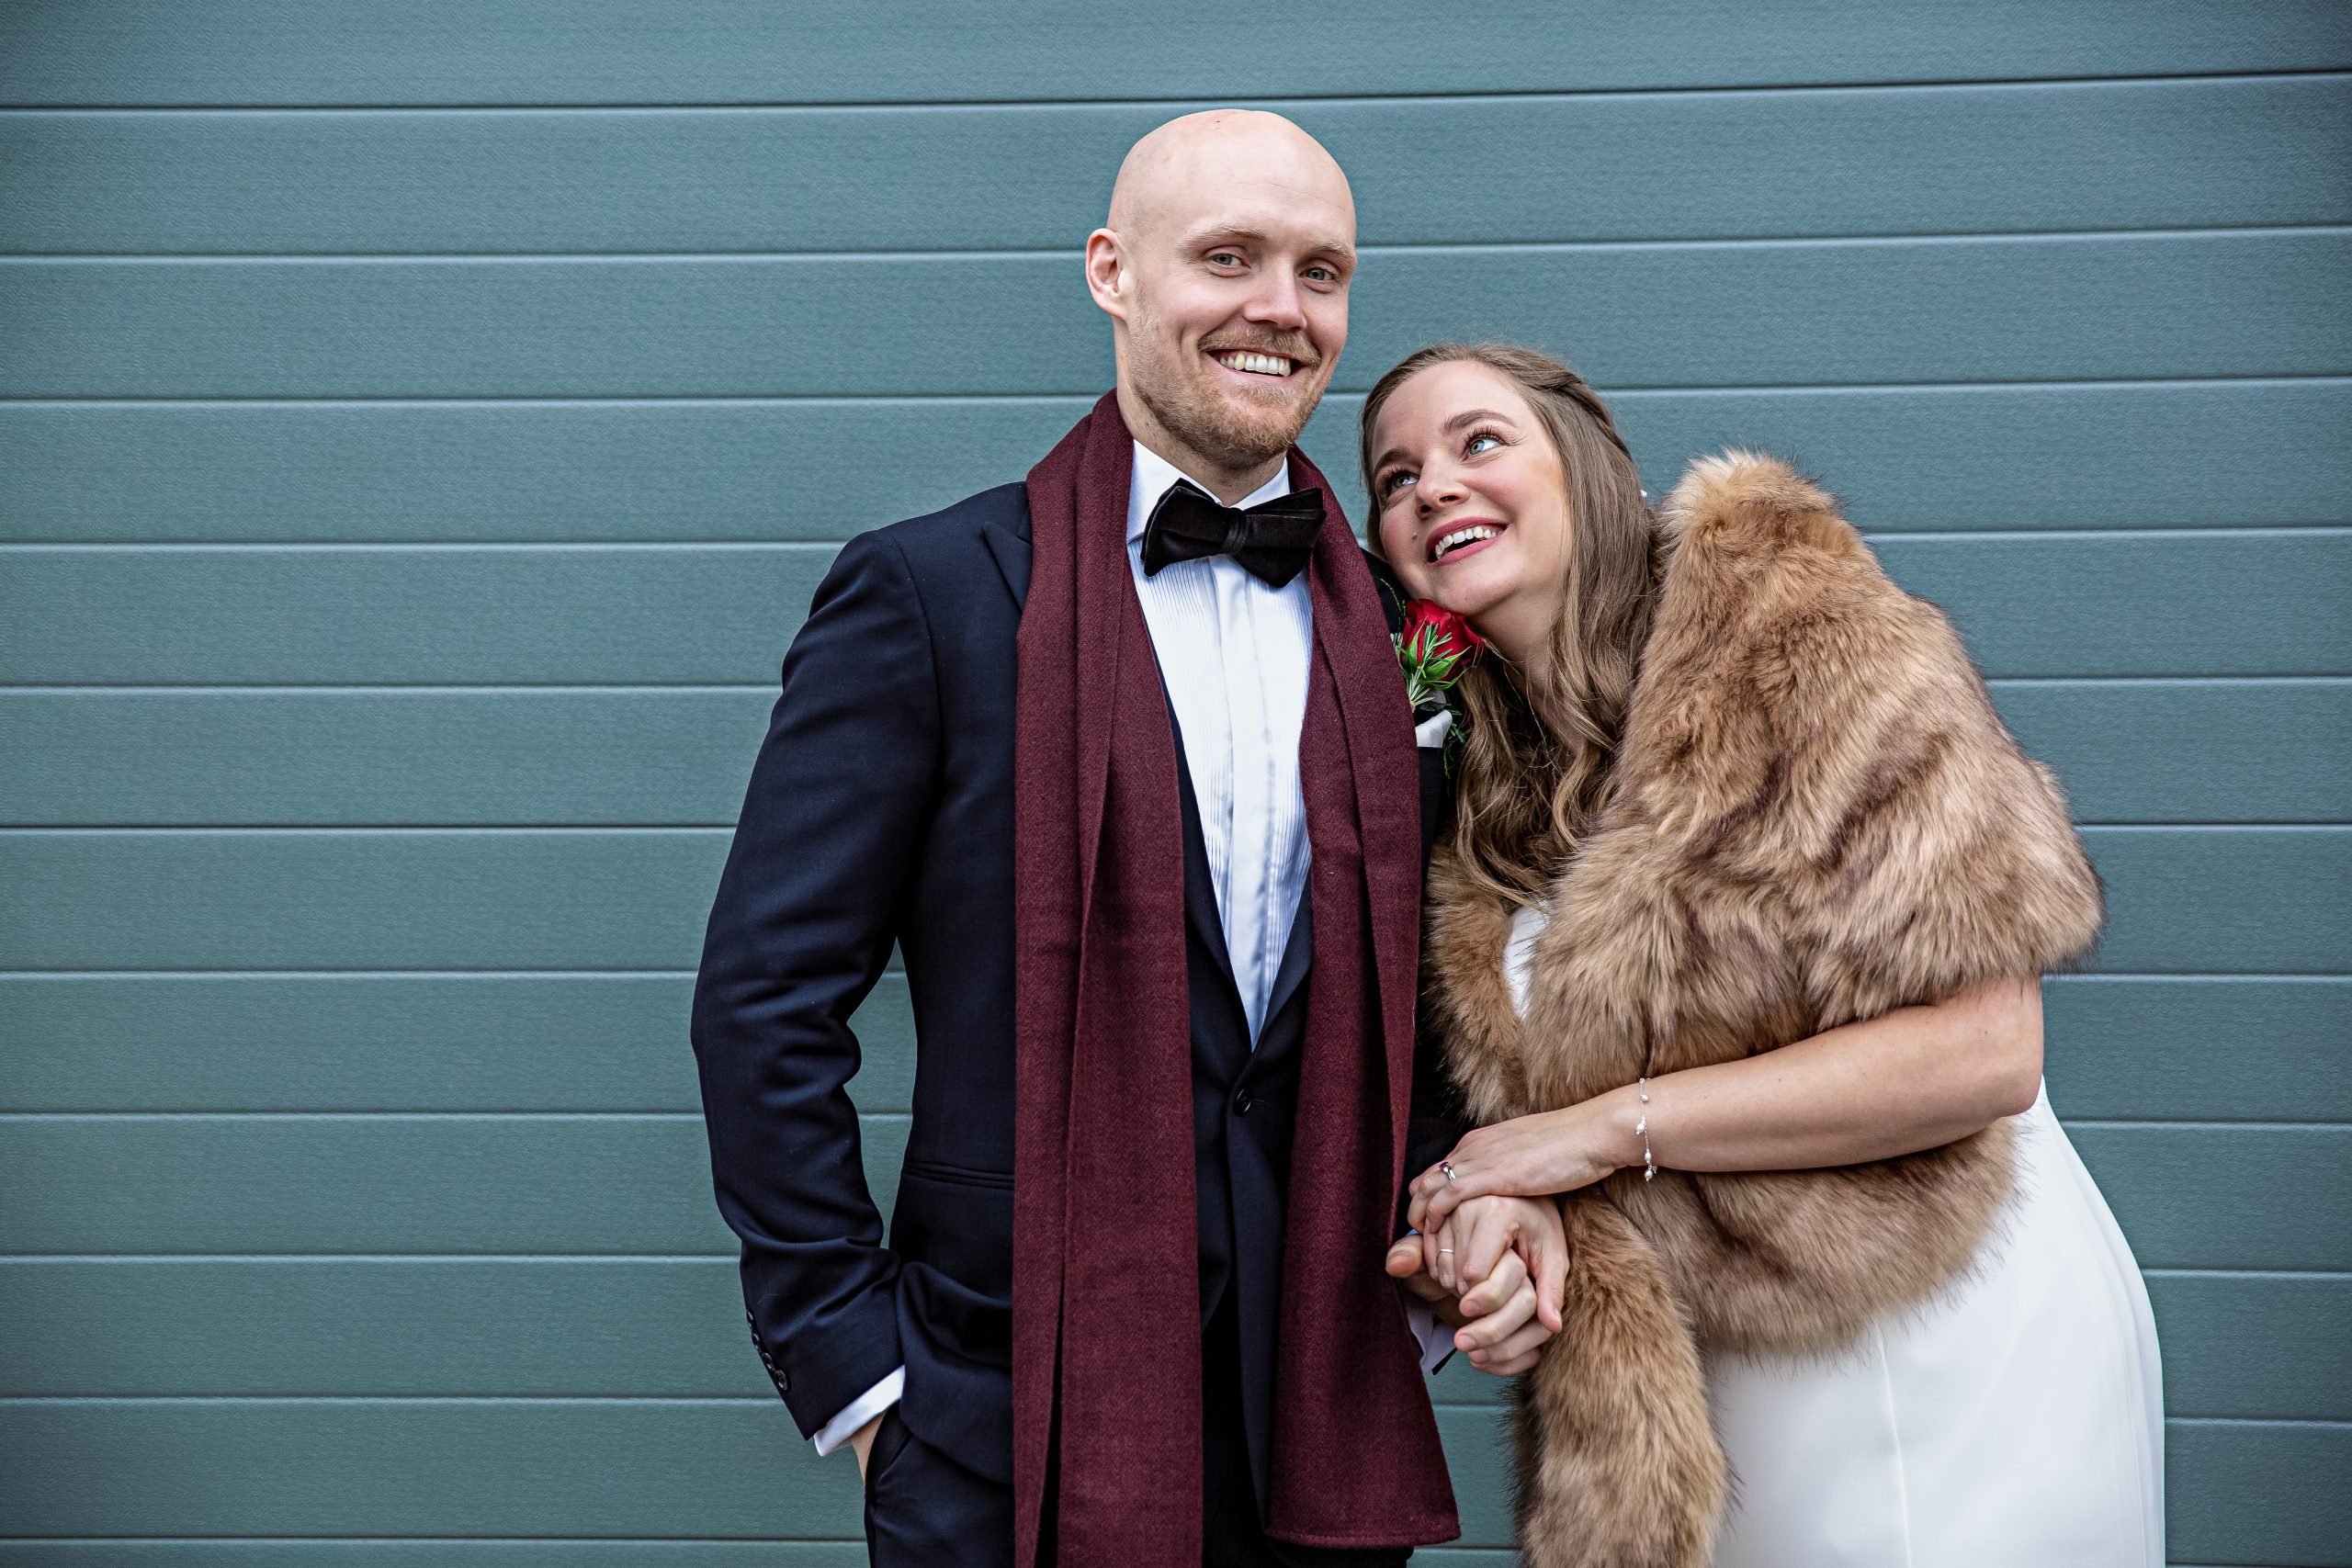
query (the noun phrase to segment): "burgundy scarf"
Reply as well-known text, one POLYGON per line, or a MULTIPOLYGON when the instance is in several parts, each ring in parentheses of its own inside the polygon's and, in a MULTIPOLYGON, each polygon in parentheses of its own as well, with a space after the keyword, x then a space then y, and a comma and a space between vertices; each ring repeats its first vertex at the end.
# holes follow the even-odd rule
MULTIPOLYGON (((1019 635, 1015 799, 1017 1119, 1012 1369, 1017 1565, 1035 1562, 1049 1466, 1057 1467, 1055 1537, 1063 1568, 1197 1568, 1201 1559, 1202 1384, 1183 866, 1175 738, 1125 543, 1133 447, 1114 395, 1107 395, 1027 477, 1034 565, 1019 635)), ((1300 758, 1312 864, 1306 900, 1314 942, 1288 1205, 1268 1529, 1286 1541, 1323 1546, 1420 1546, 1458 1535, 1450 1481, 1397 1292, 1382 1269, 1400 1179, 1411 1077, 1421 867, 1415 738, 1376 590, 1329 484, 1294 450, 1294 487, 1322 491, 1325 522, 1309 570, 1315 646, 1300 758)))

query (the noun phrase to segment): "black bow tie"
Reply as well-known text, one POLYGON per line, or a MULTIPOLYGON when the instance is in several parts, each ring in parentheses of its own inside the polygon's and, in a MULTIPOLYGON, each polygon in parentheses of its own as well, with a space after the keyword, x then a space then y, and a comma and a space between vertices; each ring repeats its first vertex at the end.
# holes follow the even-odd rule
POLYGON ((1306 567, 1322 528, 1323 502, 1319 490, 1295 491, 1246 510, 1225 506, 1187 480, 1179 480, 1156 504, 1143 535, 1142 559, 1147 578, 1175 562, 1226 555, 1273 588, 1283 587, 1306 567))

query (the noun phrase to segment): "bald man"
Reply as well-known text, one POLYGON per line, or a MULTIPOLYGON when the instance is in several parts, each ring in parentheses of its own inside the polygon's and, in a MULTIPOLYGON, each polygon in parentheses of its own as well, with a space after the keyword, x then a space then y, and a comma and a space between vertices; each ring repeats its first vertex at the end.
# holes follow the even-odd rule
POLYGON ((772 1381, 818 1453, 857 1453, 875 1564, 1383 1564, 1458 1532, 1421 1368, 1457 1346, 1498 1365, 1542 1336, 1516 1253, 1435 1327, 1381 1270, 1402 1175, 1439 1158, 1460 1133, 1411 1028, 1420 866, 1445 802, 1437 751, 1416 749, 1382 594, 1328 487, 1295 446, 1345 345, 1356 228, 1349 183, 1325 149, 1279 116, 1223 110, 1175 119, 1135 144, 1085 255, 1086 285, 1113 324, 1117 386, 1028 477, 845 546, 794 642, 710 920, 692 1020, 720 1211, 740 1237, 751 1330, 772 1381), (888 1237, 862 1175, 852 1017, 899 950, 917 1043, 913 1084, 876 1088, 873 1108, 912 1111, 888 1237))

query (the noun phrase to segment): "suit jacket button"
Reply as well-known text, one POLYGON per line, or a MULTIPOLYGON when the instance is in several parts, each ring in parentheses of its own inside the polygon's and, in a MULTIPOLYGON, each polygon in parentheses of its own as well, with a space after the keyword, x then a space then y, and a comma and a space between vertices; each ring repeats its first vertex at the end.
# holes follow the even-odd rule
POLYGON ((1252 1110, 1257 1102, 1254 1097, 1246 1090, 1236 1093, 1235 1107, 1237 1112, 1246 1115, 1252 1110))

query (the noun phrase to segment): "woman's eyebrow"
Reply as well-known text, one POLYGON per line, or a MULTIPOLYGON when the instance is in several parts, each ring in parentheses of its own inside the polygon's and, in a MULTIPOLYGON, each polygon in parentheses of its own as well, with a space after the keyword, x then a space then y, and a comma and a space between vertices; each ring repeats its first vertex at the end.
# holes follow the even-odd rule
MULTIPOLYGON (((1457 414, 1445 421, 1441 427, 1442 431, 1450 434, 1474 423, 1484 422, 1513 423, 1508 415, 1495 411, 1474 409, 1457 414)), ((1392 447, 1376 458, 1372 466, 1375 472, 1392 461, 1401 459, 1405 455, 1401 447, 1392 447)))

